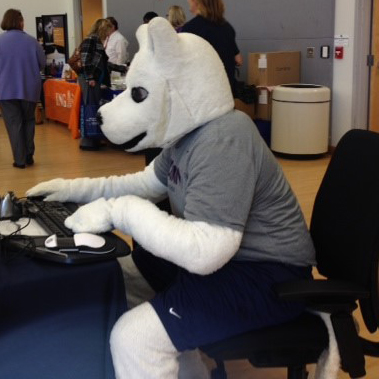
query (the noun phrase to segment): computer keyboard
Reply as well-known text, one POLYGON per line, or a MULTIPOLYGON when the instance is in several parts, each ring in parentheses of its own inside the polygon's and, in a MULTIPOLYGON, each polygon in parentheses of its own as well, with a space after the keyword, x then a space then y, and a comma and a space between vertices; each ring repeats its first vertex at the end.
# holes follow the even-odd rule
POLYGON ((28 198, 24 205, 27 213, 32 217, 34 217, 49 234, 55 234, 59 237, 70 237, 74 234, 72 230, 65 227, 64 220, 74 212, 79 207, 73 203, 64 203, 52 201, 44 201, 37 198, 28 198))
POLYGON ((52 201, 43 201, 43 197, 31 197, 21 201, 22 207, 22 218, 32 218, 42 227, 45 234, 11 234, 4 238, 2 247, 11 254, 27 254, 33 257, 65 264, 80 264, 108 260, 124 256, 130 254, 131 250, 126 241, 111 231, 99 234, 105 241, 105 245, 97 248, 84 245, 78 249, 72 250, 66 250, 58 248, 50 248, 46 247, 46 241, 51 235, 55 234, 58 238, 73 237, 74 235, 73 231, 64 226, 64 220, 78 209, 78 204, 70 202, 64 203, 52 201))

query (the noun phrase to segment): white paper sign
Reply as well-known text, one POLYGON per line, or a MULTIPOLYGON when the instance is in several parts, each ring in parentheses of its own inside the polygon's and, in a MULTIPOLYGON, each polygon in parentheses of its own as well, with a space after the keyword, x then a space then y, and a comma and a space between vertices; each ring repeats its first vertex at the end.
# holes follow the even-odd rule
POLYGON ((349 37, 348 35, 344 35, 340 34, 342 35, 335 35, 334 38, 334 46, 348 46, 349 44, 349 37))
POLYGON ((266 54, 261 54, 259 59, 258 60, 258 68, 261 69, 267 69, 267 58, 266 54))
POLYGON ((261 89, 258 99, 258 103, 261 104, 268 104, 268 90, 264 89, 261 89))

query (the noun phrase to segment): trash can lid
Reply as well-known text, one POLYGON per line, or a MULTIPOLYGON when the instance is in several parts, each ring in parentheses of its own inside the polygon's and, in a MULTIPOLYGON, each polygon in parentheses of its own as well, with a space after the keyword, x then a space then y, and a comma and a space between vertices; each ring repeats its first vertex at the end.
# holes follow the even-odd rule
POLYGON ((292 84, 282 84, 274 87, 272 98, 274 100, 280 101, 295 102, 325 102, 330 101, 330 88, 320 85, 312 84, 294 83, 292 84))

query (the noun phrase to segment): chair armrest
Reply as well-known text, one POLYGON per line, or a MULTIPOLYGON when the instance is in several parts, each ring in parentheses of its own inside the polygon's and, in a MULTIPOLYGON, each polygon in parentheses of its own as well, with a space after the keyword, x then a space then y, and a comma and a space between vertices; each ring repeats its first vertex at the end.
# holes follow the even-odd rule
POLYGON ((280 283, 275 286, 275 290, 279 298, 286 301, 301 301, 306 303, 308 308, 319 311, 327 312, 331 313, 337 310, 352 310, 356 308, 355 302, 359 299, 367 298, 371 295, 363 286, 348 282, 336 280, 303 280, 280 283))

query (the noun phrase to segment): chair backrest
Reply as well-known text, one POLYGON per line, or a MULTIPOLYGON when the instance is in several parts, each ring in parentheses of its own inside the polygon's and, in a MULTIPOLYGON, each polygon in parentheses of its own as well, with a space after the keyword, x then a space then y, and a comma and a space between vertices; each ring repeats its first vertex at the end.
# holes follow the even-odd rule
POLYGON ((363 130, 351 130, 342 137, 335 150, 317 194, 312 215, 310 231, 315 244, 318 271, 327 278, 345 280, 360 284, 370 291, 370 298, 360 302, 361 311, 368 330, 373 333, 378 327, 379 314, 378 295, 379 220, 379 134, 363 130))

